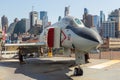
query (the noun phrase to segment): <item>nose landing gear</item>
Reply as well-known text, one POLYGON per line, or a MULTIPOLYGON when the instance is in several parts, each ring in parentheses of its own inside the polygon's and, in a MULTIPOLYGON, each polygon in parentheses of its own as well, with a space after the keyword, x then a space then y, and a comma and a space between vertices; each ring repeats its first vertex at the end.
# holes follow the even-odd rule
POLYGON ((78 66, 74 68, 74 74, 72 75, 77 76, 82 76, 83 74, 83 70, 80 66, 80 64, 85 64, 85 53, 77 50, 75 50, 75 56, 76 60, 75 61, 77 65, 78 66))
POLYGON ((77 67, 74 68, 74 76, 82 76, 83 74, 83 69, 80 68, 80 65, 77 69, 77 67))

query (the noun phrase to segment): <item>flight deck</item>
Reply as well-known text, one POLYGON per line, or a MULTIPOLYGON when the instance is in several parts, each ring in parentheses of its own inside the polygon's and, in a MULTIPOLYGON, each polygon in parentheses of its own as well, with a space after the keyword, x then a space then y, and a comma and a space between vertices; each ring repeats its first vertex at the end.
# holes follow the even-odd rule
POLYGON ((83 67, 84 72, 83 76, 74 76, 73 74, 74 70, 73 72, 75 65, 74 67, 75 62, 75 58, 65 57, 55 57, 51 58, 38 58, 28 59, 26 60, 26 64, 20 65, 18 60, 14 59, 6 60, 1 60, 0 63, 0 80, 120 80, 120 60, 116 60, 100 59, 89 59, 90 63, 81 65, 82 69, 83 67))
MULTIPOLYGON (((72 72, 70 72, 66 75, 69 75, 72 79, 73 80, 120 80, 120 76, 119 78, 120 72, 120 60, 109 60, 101 59, 103 60, 97 59, 92 59, 91 58, 90 63, 83 65, 82 66, 82 67, 84 71, 84 75, 83 76, 79 76, 75 77, 77 76, 72 76, 72 72)), ((71 68, 72 71, 74 68, 71 68)))

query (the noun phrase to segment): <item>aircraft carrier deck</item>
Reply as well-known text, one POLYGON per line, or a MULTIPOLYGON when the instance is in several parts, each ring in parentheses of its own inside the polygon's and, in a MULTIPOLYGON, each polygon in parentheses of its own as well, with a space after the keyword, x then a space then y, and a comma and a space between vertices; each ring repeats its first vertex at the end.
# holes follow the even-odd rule
POLYGON ((20 65, 18 61, 19 60, 14 59, 6 60, 1 60, 0 63, 0 80, 120 80, 120 60, 116 60, 100 59, 89 59, 90 63, 82 65, 80 66, 82 67, 84 71, 84 75, 82 76, 73 76, 73 71, 75 66, 74 65, 74 58, 62 57, 54 57, 52 58, 44 58, 28 59, 26 60, 26 64, 20 65))

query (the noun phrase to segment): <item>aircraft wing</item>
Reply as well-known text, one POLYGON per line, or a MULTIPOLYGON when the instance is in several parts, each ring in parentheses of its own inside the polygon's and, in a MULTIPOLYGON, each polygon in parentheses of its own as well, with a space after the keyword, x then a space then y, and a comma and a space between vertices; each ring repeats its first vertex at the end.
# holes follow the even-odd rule
POLYGON ((7 47, 8 46, 45 46, 45 42, 38 42, 36 43, 19 43, 7 44, 3 45, 7 47))

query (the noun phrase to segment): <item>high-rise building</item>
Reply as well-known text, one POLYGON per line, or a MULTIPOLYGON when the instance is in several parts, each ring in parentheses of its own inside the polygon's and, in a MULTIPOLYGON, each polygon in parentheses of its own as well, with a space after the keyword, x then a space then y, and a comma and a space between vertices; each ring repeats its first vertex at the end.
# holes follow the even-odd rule
POLYGON ((27 32, 30 28, 30 20, 25 18, 24 18, 19 21, 17 23, 14 28, 13 34, 15 34, 19 35, 19 34, 27 32))
POLYGON ((42 20, 42 24, 44 27, 48 26, 48 20, 47 11, 40 11, 40 20, 42 20))
POLYGON ((109 14, 108 19, 110 21, 115 21, 117 23, 117 27, 116 32, 118 35, 119 38, 120 36, 120 8, 118 9, 116 9, 109 14))
POLYGON ((64 16, 68 16, 69 14, 69 12, 70 6, 66 6, 68 7, 65 7, 64 16))
POLYGON ((4 14, 1 19, 2 29, 4 28, 6 33, 7 30, 8 28, 8 19, 4 14))
POLYGON ((34 11, 33 11, 31 12, 30 13, 30 27, 36 26, 35 25, 38 19, 38 12, 34 11))
POLYGON ((27 32, 30 28, 30 19, 28 19, 24 18, 23 20, 25 23, 25 32, 27 32))
POLYGON ((102 10, 101 12, 100 10, 100 28, 102 24, 105 20, 105 15, 102 10))
POLYGON ((19 22, 18 18, 15 18, 13 23, 10 24, 8 28, 7 33, 8 36, 13 34, 15 26, 16 26, 17 22, 19 22))
POLYGON ((99 23, 100 24, 99 16, 97 15, 93 15, 93 22, 94 28, 95 26, 100 33, 99 23))
POLYGON ((58 18, 58 21, 60 21, 62 17, 60 15, 58 18))
POLYGON ((101 37, 103 35, 102 24, 104 21, 105 23, 105 15, 102 10, 101 12, 100 10, 100 25, 99 30, 101 37))
POLYGON ((47 16, 47 11, 40 11, 40 20, 44 20, 42 19, 47 16))
POLYGON ((108 21, 114 21, 118 22, 119 12, 120 11, 116 9, 116 10, 111 12, 108 16, 108 21))
POLYGON ((84 8, 83 21, 83 22, 86 27, 90 27, 89 28, 94 26, 94 24, 93 15, 89 14, 88 13, 88 9, 86 8, 84 8))
POLYGON ((16 19, 15 17, 14 22, 18 22, 19 21, 17 17, 16 19))
POLYGON ((105 38, 114 38, 118 37, 118 36, 116 32, 117 23, 114 21, 104 21, 102 24, 102 29, 103 35, 101 35, 105 38))
POLYGON ((87 15, 88 13, 88 9, 86 8, 84 8, 84 14, 87 15))

